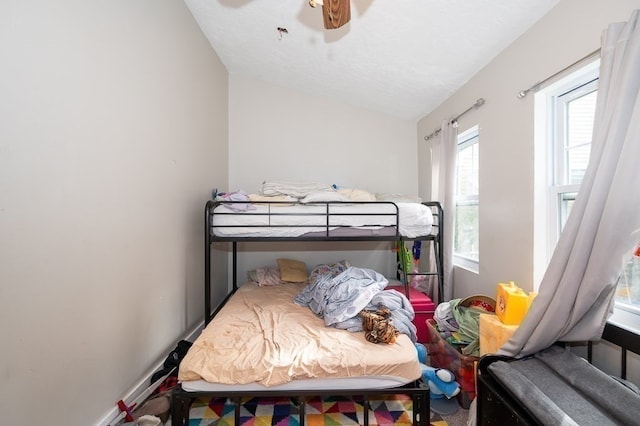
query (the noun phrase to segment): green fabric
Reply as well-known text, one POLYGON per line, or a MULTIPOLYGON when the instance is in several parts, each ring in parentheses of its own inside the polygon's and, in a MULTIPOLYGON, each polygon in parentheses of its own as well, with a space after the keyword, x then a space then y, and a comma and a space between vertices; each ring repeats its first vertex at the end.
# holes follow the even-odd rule
POLYGON ((460 306, 461 299, 454 299, 449 302, 455 319, 459 326, 458 332, 460 340, 469 342, 469 344, 463 347, 460 351, 465 355, 479 356, 479 316, 482 311, 473 308, 469 308, 464 306, 460 306))

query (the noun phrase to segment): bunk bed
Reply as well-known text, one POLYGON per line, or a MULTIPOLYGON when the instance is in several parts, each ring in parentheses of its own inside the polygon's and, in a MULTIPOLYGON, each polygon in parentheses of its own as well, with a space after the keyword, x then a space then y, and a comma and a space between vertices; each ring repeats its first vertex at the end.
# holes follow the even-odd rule
MULTIPOLYGON (((239 285, 237 267, 238 243, 265 243, 279 241, 380 241, 401 242, 422 241, 429 244, 425 252, 433 251, 435 270, 425 271, 407 271, 404 262, 400 263, 406 297, 409 298, 409 278, 413 275, 427 275, 436 280, 438 298, 442 295, 442 230, 443 210, 438 202, 346 201, 315 201, 302 203, 294 201, 232 201, 209 200, 205 207, 205 242, 204 335, 211 325, 218 327, 214 320, 221 321, 242 298, 244 307, 248 298, 283 299, 286 303, 275 308, 280 313, 302 308, 293 304, 291 296, 303 287, 294 283, 271 288, 268 293, 259 293, 254 284, 239 285), (232 290, 212 313, 212 247, 213 243, 229 243, 231 247, 232 290), (280 296, 267 296, 281 292, 280 296)), ((208 381, 202 377, 205 373, 196 374, 192 377, 185 373, 189 380, 182 380, 172 393, 172 425, 188 425, 189 407, 196 397, 225 397, 235 402, 235 424, 239 424, 240 402, 245 397, 288 397, 300 407, 300 424, 304 425, 305 400, 310 397, 335 396, 349 396, 362 403, 367 409, 371 397, 394 394, 410 395, 413 402, 413 424, 426 425, 429 421, 429 389, 419 383, 420 375, 416 369, 416 358, 412 353, 413 343, 407 336, 400 335, 396 344, 384 348, 396 361, 388 360, 366 370, 367 377, 351 377, 321 380, 315 378, 294 380, 266 387, 263 383, 249 383, 236 386, 208 381), (408 363, 409 373, 404 374, 394 370, 376 370, 382 364, 398 364, 402 370, 402 363, 408 363), (394 350, 389 347, 399 345, 394 350)), ((319 320, 309 309, 304 308, 311 317, 310 321, 319 320)), ((340 331, 327 327, 321 327, 330 334, 340 331)), ((370 343, 370 350, 380 352, 380 348, 370 343)), ((368 425, 368 417, 364 416, 364 424, 368 425)), ((380 358, 375 353, 370 359, 380 358)))

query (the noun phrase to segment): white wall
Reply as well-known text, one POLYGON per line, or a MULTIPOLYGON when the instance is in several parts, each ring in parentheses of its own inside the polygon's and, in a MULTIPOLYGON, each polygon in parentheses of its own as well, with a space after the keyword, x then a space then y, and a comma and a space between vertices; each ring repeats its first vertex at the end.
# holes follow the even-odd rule
MULTIPOLYGON (((460 90, 418 123, 420 170, 420 176, 429 174, 429 143, 421 139, 440 125, 441 120, 452 117, 465 110, 480 97, 486 98, 486 105, 464 116, 459 122, 460 133, 473 125, 479 125, 480 141, 480 267, 478 275, 459 268, 454 271, 454 298, 478 293, 493 294, 498 282, 513 280, 529 291, 533 287, 534 187, 533 155, 534 151, 534 96, 530 95, 523 99, 517 99, 516 93, 551 75, 600 47, 600 33, 612 22, 628 20, 632 10, 640 6, 640 0, 605 2, 594 0, 563 0, 533 27, 495 58, 460 90)), ((420 195, 429 198, 430 185, 420 186, 420 195)))
POLYGON ((230 96, 229 111, 230 133, 229 162, 230 166, 229 189, 244 189, 250 192, 259 190, 263 180, 314 181, 364 189, 374 192, 405 191, 412 194, 417 194, 417 160, 415 156, 415 121, 400 119, 328 99, 315 97, 238 75, 231 75, 229 89, 230 96))
POLYGON ((90 425, 98 420, 154 365, 163 360, 178 338, 202 319, 202 211, 213 184, 227 184, 227 73, 182 1, 158 0, 92 2, 35 0, 1 2, 0 7, 0 297, 0 331, 3 346, 0 361, 0 409, 3 425, 90 425))
MULTIPOLYGON (((230 75, 230 92, 229 114, 230 131, 229 164, 229 187, 220 190, 244 190, 248 192, 259 192, 263 180, 312 181, 363 189, 372 192, 390 192, 417 195, 416 122, 404 120, 323 98, 314 97, 238 75, 230 75)), ((383 252, 360 252, 358 245, 314 245, 281 246, 289 255, 312 264, 346 258, 358 265, 376 268, 383 273, 393 265, 393 256, 388 250, 383 252), (351 251, 345 254, 339 251, 345 246, 351 251), (308 249, 307 253, 300 253, 301 249, 308 249)), ((244 271, 248 268, 268 264, 277 255, 270 250, 242 258, 240 278, 245 278, 244 271)), ((382 249, 390 247, 386 242, 382 249)))

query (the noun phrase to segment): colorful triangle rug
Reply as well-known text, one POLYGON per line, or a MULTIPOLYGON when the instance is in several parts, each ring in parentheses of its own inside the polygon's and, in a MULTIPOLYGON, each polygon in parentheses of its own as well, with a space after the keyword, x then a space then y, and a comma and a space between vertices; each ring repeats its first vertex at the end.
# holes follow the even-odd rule
MULTIPOLYGON (((295 401, 289 398, 280 398, 251 398, 243 399, 240 410, 240 425, 247 426, 300 426, 300 408, 295 401)), ((312 426, 335 426, 358 425, 364 424, 364 407, 362 403, 346 397, 318 397, 307 400, 305 408, 305 425, 312 426)), ((373 426, 389 426, 393 425, 406 426, 411 426, 413 416, 411 398, 405 395, 388 395, 369 401, 370 407, 368 411, 369 424, 373 426)), ((222 398, 209 399, 201 398, 194 401, 190 410, 189 426, 234 426, 234 405, 232 401, 222 398)), ((446 426, 446 422, 440 419, 431 418, 431 426, 446 426)))

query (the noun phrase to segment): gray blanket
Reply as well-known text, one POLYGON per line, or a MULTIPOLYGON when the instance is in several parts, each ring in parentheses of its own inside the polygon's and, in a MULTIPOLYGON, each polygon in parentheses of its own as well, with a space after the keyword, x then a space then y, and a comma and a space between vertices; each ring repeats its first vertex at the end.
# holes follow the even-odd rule
POLYGON ((393 323, 399 332, 406 334, 415 342, 416 338, 416 329, 412 321, 415 315, 414 311, 410 303, 404 295, 394 290, 384 291, 389 281, 382 275, 370 269, 350 267, 335 277, 328 275, 323 275, 307 286, 294 298, 294 302, 299 305, 308 307, 316 314, 324 319, 326 325, 355 332, 362 331, 362 323, 357 314, 364 309, 375 310, 382 304, 391 310, 393 323))
POLYGON ((566 349, 553 346, 530 357, 511 362, 499 361, 492 363, 488 368, 502 384, 512 392, 543 425, 592 425, 596 426, 613 425, 640 425, 640 395, 566 349))

